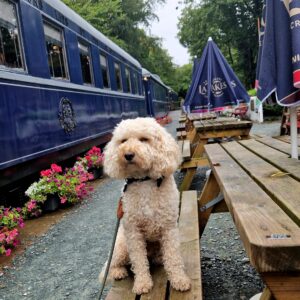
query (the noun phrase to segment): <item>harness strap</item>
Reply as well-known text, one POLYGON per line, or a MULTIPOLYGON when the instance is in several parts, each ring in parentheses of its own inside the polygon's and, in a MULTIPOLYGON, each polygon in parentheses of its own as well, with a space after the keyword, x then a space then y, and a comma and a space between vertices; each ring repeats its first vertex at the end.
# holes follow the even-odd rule
MULTIPOLYGON (((148 177, 140 178, 127 178, 125 182, 125 184, 123 188, 123 193, 125 193, 127 189, 128 185, 129 185, 135 182, 141 182, 149 180, 153 180, 151 178, 147 176, 148 177)), ((163 175, 162 177, 161 177, 157 179, 156 180, 157 187, 160 187, 163 181, 164 177, 163 175)))

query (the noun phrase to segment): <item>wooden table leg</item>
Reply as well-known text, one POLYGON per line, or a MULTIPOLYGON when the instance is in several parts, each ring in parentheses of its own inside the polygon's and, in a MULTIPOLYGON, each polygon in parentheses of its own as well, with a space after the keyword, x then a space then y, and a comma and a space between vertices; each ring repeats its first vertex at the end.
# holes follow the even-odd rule
POLYGON ((269 289, 266 287, 265 287, 261 296, 260 295, 260 300, 274 300, 274 298, 271 293, 269 289))
MULTIPOLYGON (((187 169, 182 183, 180 187, 180 191, 182 192, 183 191, 189 190, 190 187, 197 170, 197 167, 193 167, 187 169)), ((207 140, 202 140, 204 141, 199 141, 194 150, 192 155, 191 160, 195 159, 196 158, 200 158, 203 156, 204 150, 204 146, 207 142, 207 140)))
MULTIPOLYGON (((203 206, 213 199, 219 195, 220 189, 218 184, 213 173, 211 172, 206 182, 201 194, 199 198, 199 208, 203 206)), ((210 207, 203 212, 199 211, 199 224, 200 238, 202 234, 208 221, 210 215, 214 207, 210 207)))
POLYGON ((300 300, 300 272, 287 272, 283 273, 277 272, 271 272, 269 273, 261 273, 262 277, 273 297, 277 300, 300 300))

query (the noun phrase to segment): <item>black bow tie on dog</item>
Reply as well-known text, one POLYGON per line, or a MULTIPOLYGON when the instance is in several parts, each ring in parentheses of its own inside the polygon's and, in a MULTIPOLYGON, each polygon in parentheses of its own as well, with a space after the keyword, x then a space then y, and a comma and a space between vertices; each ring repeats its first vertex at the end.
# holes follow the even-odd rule
MULTIPOLYGON (((123 193, 126 192, 128 185, 129 185, 135 182, 141 182, 149 180, 152 180, 152 178, 151 178, 147 176, 148 177, 140 178, 128 178, 124 181, 126 181, 124 188, 123 186, 123 193)), ((164 176, 161 177, 157 179, 156 180, 157 187, 160 187, 164 178, 164 176)))

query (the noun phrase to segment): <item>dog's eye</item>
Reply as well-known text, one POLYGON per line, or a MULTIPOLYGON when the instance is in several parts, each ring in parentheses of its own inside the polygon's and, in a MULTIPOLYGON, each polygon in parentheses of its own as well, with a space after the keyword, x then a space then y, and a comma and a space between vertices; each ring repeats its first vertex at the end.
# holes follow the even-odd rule
POLYGON ((128 139, 125 139, 121 140, 121 143, 125 143, 127 140, 128 139))
POLYGON ((143 137, 139 139, 141 142, 148 142, 150 140, 147 138, 143 137))

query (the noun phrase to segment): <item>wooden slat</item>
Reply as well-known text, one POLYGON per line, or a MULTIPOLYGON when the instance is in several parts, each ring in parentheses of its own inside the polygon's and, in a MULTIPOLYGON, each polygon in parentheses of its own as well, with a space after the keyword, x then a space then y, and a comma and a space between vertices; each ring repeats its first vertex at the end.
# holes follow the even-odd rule
POLYGON ((165 271, 164 270, 163 266, 156 266, 153 268, 151 268, 151 272, 153 283, 153 287, 151 291, 147 294, 145 294, 141 295, 140 300, 164 300, 166 299, 167 287, 167 276, 165 271))
POLYGON ((187 274, 191 278, 192 284, 192 289, 186 292, 179 292, 171 288, 170 293, 170 300, 192 300, 202 299, 201 269, 200 258, 200 244, 199 240, 198 219, 197 191, 187 191, 182 193, 181 208, 180 216, 179 221, 179 226, 181 245, 181 252, 184 262, 187 274))
POLYGON ((198 134, 197 136, 200 140, 205 139, 214 138, 229 137, 248 136, 250 131, 250 128, 240 128, 236 129, 231 129, 216 131, 208 131, 198 132, 198 134))
POLYGON ((194 158, 189 161, 183 162, 181 166, 181 169, 186 169, 199 167, 208 166, 209 164, 207 159, 205 158, 194 158))
POLYGON ((278 270, 300 270, 300 229, 280 208, 251 178, 225 151, 219 144, 211 144, 204 146, 211 166, 220 188, 223 193, 228 208, 232 215, 248 255, 252 264, 259 271, 266 272, 278 270), (280 234, 288 238, 278 239, 273 234, 280 234))
POLYGON ((179 140, 181 141, 177 141, 177 143, 182 154, 183 145, 183 141, 179 140))
POLYGON ((240 141, 240 144, 255 153, 281 170, 285 172, 290 173, 290 177, 291 176, 299 181, 300 181, 300 161, 298 160, 289 158, 287 154, 278 151, 273 148, 269 147, 266 145, 258 142, 254 140, 242 140, 244 141, 240 141))
POLYGON ((182 156, 183 160, 186 161, 191 159, 191 149, 190 142, 189 140, 185 140, 183 141, 182 156))
POLYGON ((194 123, 194 127, 196 128, 197 132, 208 131, 212 130, 215 131, 220 131, 230 129, 249 128, 253 127, 252 126, 252 122, 248 121, 227 121, 229 122, 223 121, 217 121, 219 120, 214 121, 208 120, 209 121, 195 122, 194 123))
POLYGON ((223 146, 228 153, 249 173, 251 177, 255 179, 259 185, 263 187, 280 207, 300 226, 300 182, 288 176, 275 176, 273 175, 281 171, 280 170, 254 154, 236 142, 231 142, 229 143, 224 143, 223 146))
POLYGON ((177 133, 179 131, 185 131, 185 124, 183 123, 184 124, 180 123, 178 127, 176 129, 177 133))
MULTIPOLYGON (((291 137, 288 135, 281 135, 283 136, 273 137, 282 141, 290 144, 291 142, 291 137)), ((300 135, 298 135, 298 139, 297 140, 299 146, 300 144, 300 135)))
MULTIPOLYGON (((290 145, 287 143, 280 141, 280 140, 269 137, 263 137, 256 140, 258 141, 280 151, 290 155, 291 151, 291 145, 290 145)), ((300 153, 300 147, 298 147, 299 151, 300 153)))
POLYGON ((113 284, 113 285, 105 299, 108 300, 135 300, 136 296, 136 294, 132 293, 133 282, 132 278, 128 278, 118 281, 114 281, 113 284))

